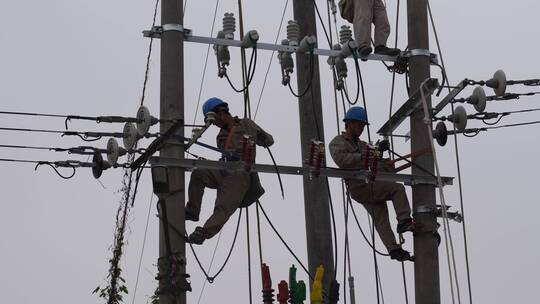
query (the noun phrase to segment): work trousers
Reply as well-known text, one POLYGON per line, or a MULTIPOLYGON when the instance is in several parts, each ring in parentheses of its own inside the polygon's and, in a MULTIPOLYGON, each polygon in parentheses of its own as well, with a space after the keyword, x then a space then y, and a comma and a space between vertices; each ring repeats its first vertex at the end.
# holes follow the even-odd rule
POLYGON ((390 32, 390 26, 387 15, 386 8, 382 1, 383 0, 354 0, 354 20, 353 24, 355 39, 360 47, 369 46, 371 45, 371 24, 375 24, 375 29, 374 42, 375 46, 386 45, 390 32))
POLYGON ((208 219, 203 226, 207 233, 207 238, 210 238, 217 234, 225 224, 233 213, 240 207, 245 194, 249 188, 250 180, 249 173, 245 171, 229 172, 224 170, 196 169, 191 174, 188 191, 188 202, 186 206, 187 212, 195 215, 199 215, 201 208, 202 200, 205 188, 217 189, 217 196, 215 202, 213 214, 208 219))
POLYGON ((386 201, 392 200, 398 222, 411 218, 411 210, 408 199, 406 195, 405 188, 402 184, 390 182, 377 181, 369 183, 365 183, 358 181, 351 181, 347 183, 348 188, 352 198, 360 203, 365 207, 372 218, 376 229, 383 243, 388 251, 401 247, 397 243, 389 221, 388 209, 386 201))

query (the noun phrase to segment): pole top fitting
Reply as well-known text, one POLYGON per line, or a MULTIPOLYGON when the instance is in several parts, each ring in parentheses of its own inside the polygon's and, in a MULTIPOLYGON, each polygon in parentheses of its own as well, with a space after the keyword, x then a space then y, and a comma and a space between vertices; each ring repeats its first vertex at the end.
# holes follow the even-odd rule
POLYGON ((166 32, 172 31, 179 32, 183 33, 186 36, 190 36, 192 32, 191 29, 184 28, 183 25, 179 24, 165 24, 161 26, 154 26, 150 29, 152 30, 147 30, 143 31, 143 36, 149 38, 155 38, 160 39, 163 33, 166 32))

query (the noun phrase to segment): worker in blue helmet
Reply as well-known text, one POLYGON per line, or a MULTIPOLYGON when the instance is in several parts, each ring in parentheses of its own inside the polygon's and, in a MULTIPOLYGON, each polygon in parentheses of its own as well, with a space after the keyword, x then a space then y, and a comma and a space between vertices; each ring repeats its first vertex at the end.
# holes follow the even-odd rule
MULTIPOLYGON (((235 171, 196 168, 191 175, 188 192, 188 200, 185 210, 186 220, 198 221, 205 188, 217 189, 217 194, 213 213, 202 226, 196 227, 195 231, 189 235, 188 241, 197 244, 201 244, 218 233, 230 217, 238 208, 248 206, 255 201, 264 193, 257 174, 243 170, 235 171)), ((245 140, 251 140, 258 146, 269 147, 274 143, 273 137, 259 126, 252 120, 247 118, 239 118, 230 114, 228 104, 219 98, 214 97, 209 99, 203 104, 202 109, 205 119, 212 117, 212 123, 220 129, 217 138, 217 147, 223 151, 221 161, 235 162, 240 161, 245 150, 245 140)), ((254 148, 251 153, 250 159, 254 162, 256 154, 254 148)))
MULTIPOLYGON (((411 260, 410 253, 403 249, 396 239, 390 224, 386 201, 392 200, 398 221, 397 232, 402 233, 415 230, 415 224, 411 216, 411 208, 403 185, 398 183, 379 181, 368 181, 357 179, 345 179, 351 197, 365 207, 373 219, 377 231, 392 259, 400 261, 411 260)), ((355 106, 350 108, 345 115, 345 132, 335 137, 331 142, 329 147, 332 158, 339 167, 345 169, 367 170, 365 166, 374 157, 376 152, 369 148, 368 143, 359 139, 369 121, 365 108, 355 106)), ((380 160, 377 165, 388 166, 390 160, 380 160)))

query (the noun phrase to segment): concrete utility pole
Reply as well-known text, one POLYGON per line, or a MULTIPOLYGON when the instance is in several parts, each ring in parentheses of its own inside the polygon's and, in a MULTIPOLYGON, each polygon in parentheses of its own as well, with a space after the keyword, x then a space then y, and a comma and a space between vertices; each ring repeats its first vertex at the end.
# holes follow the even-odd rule
MULTIPOLYGON (((334 270, 333 259, 332 233, 329 206, 329 196, 326 178, 322 177, 311 179, 304 175, 303 180, 307 239, 309 270, 311 274, 315 275, 317 266, 323 265, 325 269, 324 288, 328 292, 334 270)), ((305 95, 299 98, 299 111, 301 135, 301 146, 302 160, 309 154, 309 145, 312 139, 324 140, 324 134, 318 56, 315 56, 313 72, 312 87, 305 95)), ((300 40, 306 35, 316 35, 316 25, 314 5, 313 0, 293 0, 294 17, 300 27, 300 40)), ((309 55, 296 54, 298 91, 303 92, 311 80, 309 55)))
MULTIPOLYGON (((415 218, 422 232, 414 235, 415 272, 415 298, 417 304, 435 304, 440 303, 440 293, 439 270, 437 239, 433 233, 437 228, 436 216, 432 213, 416 213, 415 218)), ((427 0, 407 0, 408 16, 408 45, 410 50, 420 49, 429 50, 429 41, 427 7, 427 0)), ((425 115, 422 110, 411 115, 411 150, 414 151, 429 147, 433 139, 429 137, 427 128, 423 120, 425 115)), ((416 92, 425 79, 430 78, 430 56, 415 56, 410 58, 409 64, 410 74, 410 92, 416 92)), ((412 186, 413 210, 417 210, 421 207, 436 208, 435 189, 433 185, 420 184, 412 186)), ((416 163, 434 173, 434 161, 432 155, 428 154, 415 159, 416 163)), ((413 175, 421 175, 426 174, 413 165, 412 170, 413 175)), ((431 98, 426 94, 429 106, 431 109, 431 98)))
MULTIPOLYGON (((183 33, 176 31, 165 31, 161 37, 161 54, 160 119, 184 119, 184 98, 183 33)), ((183 168, 171 167, 168 169, 169 179, 169 187, 172 194, 164 201, 167 206, 168 220, 179 232, 185 231, 185 177, 183 168)), ((183 9, 181 0, 162 0, 161 9, 161 16, 162 24, 178 24, 183 25, 183 9)), ((185 273, 185 240, 169 229, 172 253, 182 262, 180 268, 175 271, 179 273, 185 273)), ((160 152, 160 157, 184 158, 183 146, 168 142, 160 152)), ((182 291, 179 296, 174 297, 168 293, 160 295, 160 304, 186 304, 186 293, 182 291)), ((160 222, 159 249, 159 257, 167 257, 163 226, 160 222)), ((158 263, 160 275, 169 275, 168 258, 162 259, 158 263)), ((165 132, 171 127, 172 123, 161 123, 160 132, 165 132)), ((178 134, 184 136, 183 128, 179 128, 178 134)))

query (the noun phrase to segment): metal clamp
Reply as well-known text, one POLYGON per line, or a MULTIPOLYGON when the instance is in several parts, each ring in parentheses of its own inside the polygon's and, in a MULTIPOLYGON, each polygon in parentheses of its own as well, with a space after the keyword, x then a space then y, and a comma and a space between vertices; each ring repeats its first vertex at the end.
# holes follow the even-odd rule
POLYGON ((144 37, 160 39, 163 33, 166 32, 172 31, 176 32, 180 32, 187 36, 191 35, 192 31, 191 29, 184 28, 183 25, 177 24, 165 24, 161 26, 153 26, 151 30, 147 30, 143 31, 143 35, 144 37))
POLYGON ((431 214, 435 215, 436 213, 436 208, 434 207, 429 206, 425 205, 420 205, 422 206, 418 206, 414 211, 413 215, 427 213, 427 214, 431 214))
POLYGON ((431 63, 438 64, 438 57, 436 54, 432 53, 427 49, 414 49, 402 52, 401 56, 407 58, 409 58, 419 56, 425 56, 430 58, 431 63))

